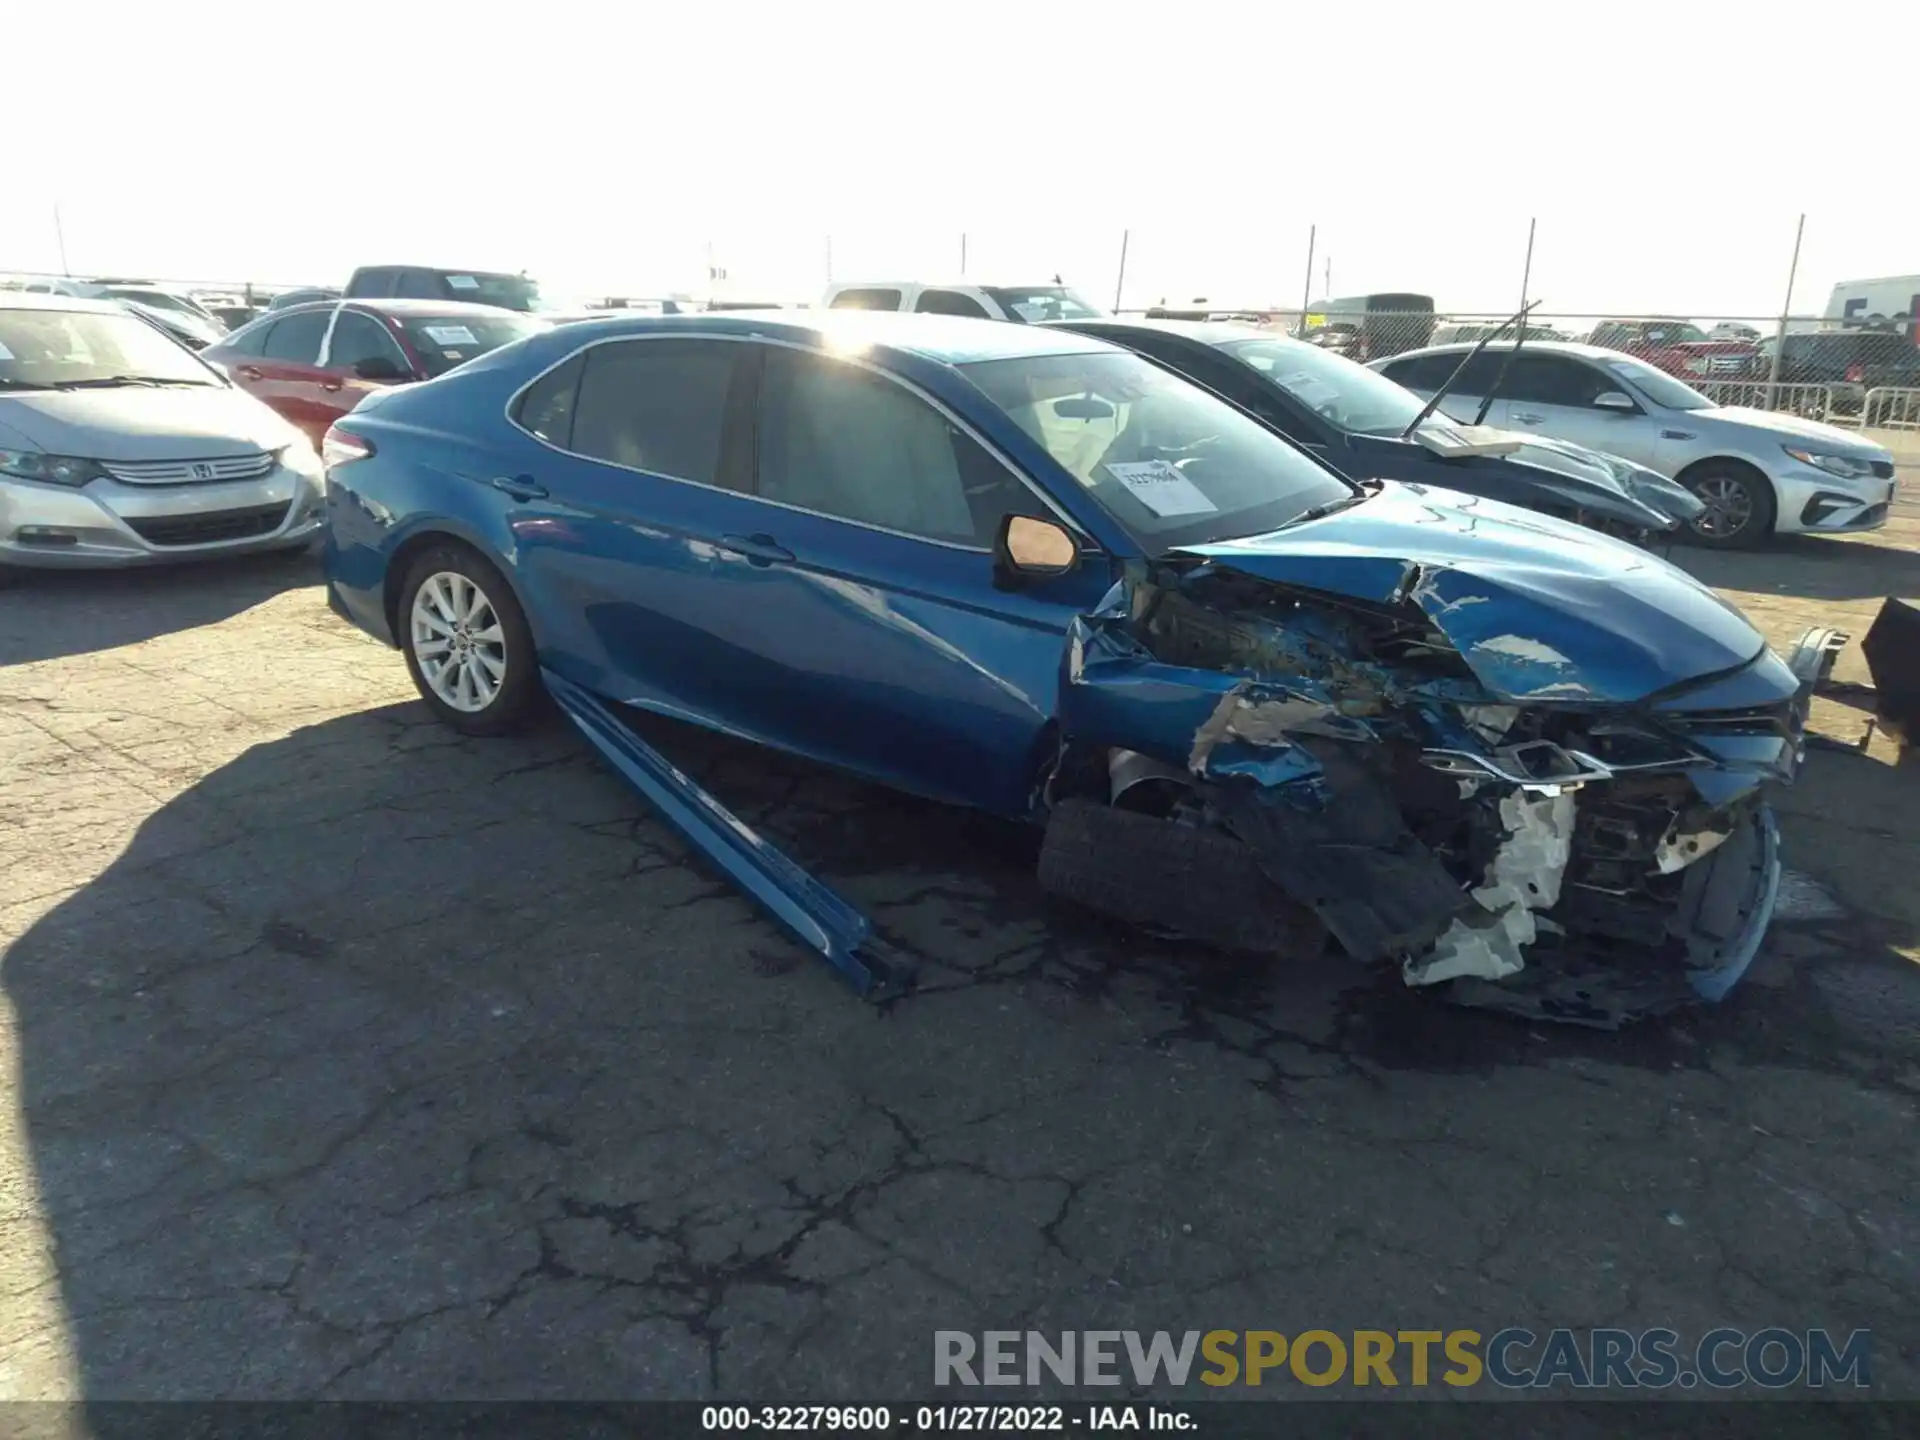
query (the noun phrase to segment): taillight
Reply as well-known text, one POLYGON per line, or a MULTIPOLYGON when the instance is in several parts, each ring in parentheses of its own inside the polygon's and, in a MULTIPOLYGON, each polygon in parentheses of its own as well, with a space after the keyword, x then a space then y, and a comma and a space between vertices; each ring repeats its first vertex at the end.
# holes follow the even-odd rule
POLYGON ((323 438, 321 456, 324 466, 330 469, 370 457, 375 453, 375 447, 371 441, 336 424, 327 431, 323 438))
POLYGON ((1849 365, 1845 373, 1845 380, 1849 383, 1861 383, 1864 379, 1864 368, 1862 364, 1856 362, 1849 365))

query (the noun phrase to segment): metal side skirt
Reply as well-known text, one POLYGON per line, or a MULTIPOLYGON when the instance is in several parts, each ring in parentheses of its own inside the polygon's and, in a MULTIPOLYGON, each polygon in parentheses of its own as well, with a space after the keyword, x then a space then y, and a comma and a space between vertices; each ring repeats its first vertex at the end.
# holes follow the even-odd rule
POLYGON ((911 967, 878 936, 868 918, 782 853, 639 737, 599 698, 544 669, 542 678, 554 700, 601 755, 691 844, 702 852, 804 944, 820 953, 862 996, 877 999, 911 985, 911 967))

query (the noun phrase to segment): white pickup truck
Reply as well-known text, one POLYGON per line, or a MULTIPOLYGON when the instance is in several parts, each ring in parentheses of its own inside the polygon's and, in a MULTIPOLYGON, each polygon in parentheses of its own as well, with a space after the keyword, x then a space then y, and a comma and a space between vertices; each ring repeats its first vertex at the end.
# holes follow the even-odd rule
POLYGON ((984 285, 967 282, 948 284, 893 281, 836 283, 828 287, 820 303, 822 307, 945 314, 1026 323, 1047 321, 1100 318, 1106 313, 1057 280, 1036 285, 984 285))

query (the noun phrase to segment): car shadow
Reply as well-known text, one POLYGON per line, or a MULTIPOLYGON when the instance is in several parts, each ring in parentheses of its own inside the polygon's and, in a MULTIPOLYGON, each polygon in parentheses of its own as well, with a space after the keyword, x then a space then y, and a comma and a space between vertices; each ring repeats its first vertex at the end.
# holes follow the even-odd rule
POLYGON ((134 645, 164 634, 196 628, 234 616, 282 592, 319 583, 321 574, 316 550, 311 549, 174 565, 118 570, 65 571, 10 569, 0 579, 0 606, 4 606, 8 623, 0 635, 0 668, 134 645))
MULTIPOLYGON (((924 965, 921 990, 887 1006, 864 1005, 681 847, 563 725, 512 741, 463 740, 411 702, 337 718, 255 747, 152 811, 105 870, 39 915, 0 959, 20 1117, 30 1169, 1 1218, 8 1269, 0 1365, 17 1394, 72 1381, 89 1400, 388 1398, 634 1399, 764 1392, 781 1375, 800 1398, 910 1393, 934 1326, 995 1313, 974 1295, 1040 1298, 1083 1278, 1050 1246, 1081 1181, 1002 1189, 1001 1175, 1102 1173, 1119 1145, 1145 1169, 1147 1219, 1119 1204, 1097 1223, 1153 1246, 1165 1220, 1225 1194, 1235 1216, 1273 1213, 1273 1170, 1231 1168, 1294 1087, 1333 1087, 1340 1130, 1365 1118, 1387 1070, 1494 1070, 1590 1057, 1631 1061, 1662 1077, 1742 1046, 1752 1059, 1828 1065, 1798 976, 1722 1013, 1613 1037, 1554 1031, 1446 1007, 1347 965, 1266 965, 1155 940, 1047 906, 1032 877, 1032 834, 661 721, 648 738, 870 914, 924 965), (970 1258, 966 1289, 930 1283, 952 1252, 970 1258), (855 1215, 893 1247, 933 1258, 904 1266, 852 1224, 855 1215), (969 1141, 966 1126, 1008 1115, 1022 1128, 969 1141), (1177 1160, 1193 1146, 1219 1158, 1204 1174, 1177 1160)), ((115 1435, 131 1420, 104 1404, 92 1430, 115 1435)))
POLYGON ((1842 602, 1880 599, 1889 596, 1920 597, 1920 553, 1903 543, 1905 537, 1883 532, 1877 535, 1842 538, 1793 535, 1777 537, 1762 550, 1735 552, 1676 545, 1667 554, 1668 560, 1714 588, 1842 602))

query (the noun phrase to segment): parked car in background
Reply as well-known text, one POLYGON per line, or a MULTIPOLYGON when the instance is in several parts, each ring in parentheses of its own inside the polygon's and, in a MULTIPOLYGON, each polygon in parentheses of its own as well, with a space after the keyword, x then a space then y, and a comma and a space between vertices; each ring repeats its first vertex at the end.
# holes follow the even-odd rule
POLYGON ((384 300, 319 303, 274 311, 203 352, 203 357, 318 443, 330 425, 377 388, 435 378, 467 360, 546 327, 545 322, 492 307, 444 301, 384 300))
POLYGON ((839 766, 880 783, 1044 827, 1039 880, 1054 894, 1140 922, 1311 965, 1370 963, 1475 1004, 1600 1024, 1727 992, 1753 960, 1773 911, 1780 864, 1763 784, 1792 776, 1804 720, 1797 677, 1735 609, 1676 567, 1611 538, 1494 502, 1344 478, 1240 411, 1139 356, 1057 327, 824 311, 786 316, 621 318, 559 328, 480 358, 439 382, 375 394, 328 434, 327 596, 338 612, 400 650, 429 711, 464 734, 494 734, 527 720, 543 687, 610 762, 703 852, 863 990, 902 978, 874 925, 757 834, 621 718, 633 706, 839 766))
POLYGON ((31 294, 64 295, 71 297, 84 297, 87 293, 87 283, 69 277, 20 276, 10 278, 4 288, 31 294))
POLYGON ((1762 340, 1761 332, 1754 326, 1741 322, 1721 322, 1715 324, 1707 333, 1710 340, 1734 340, 1757 344, 1762 340))
MULTIPOLYGON (((1788 415, 1721 405, 1640 358, 1596 346, 1570 343, 1527 344, 1514 355, 1512 343, 1494 342, 1474 358, 1441 407, 1457 417, 1471 417, 1497 384, 1488 423, 1565 440, 1633 461, 1675 480, 1695 493, 1707 507, 1691 524, 1698 542, 1723 547, 1759 545, 1774 533, 1837 533, 1879 529, 1887 519, 1896 484, 1891 453, 1854 432, 1788 415)), ((1416 393, 1431 395, 1453 375, 1472 347, 1448 345, 1400 356, 1375 367, 1416 393)))
POLYGON ((91 297, 133 302, 152 310, 168 312, 191 324, 197 332, 206 332, 211 340, 227 333, 227 325, 187 292, 147 282, 129 281, 94 281, 83 288, 91 297))
POLYGON ((272 297, 265 308, 270 311, 289 308, 293 306, 340 299, 342 295, 342 290, 326 287, 309 287, 281 292, 272 297))
POLYGON ((345 299, 400 298, 469 303, 528 313, 540 309, 539 284, 524 274, 398 265, 382 265, 356 268, 345 289, 345 299))
POLYGON ((1330 331, 1334 337, 1324 342, 1326 347, 1364 363, 1429 344, 1435 327, 1434 303, 1430 295, 1407 292, 1383 292, 1316 302, 1309 306, 1297 338, 1320 344, 1318 334, 1330 331))
POLYGON ((1243 325, 1115 319, 1058 323, 1061 327, 1124 346, 1205 387, 1351 477, 1429 485, 1529 508, 1638 540, 1672 533, 1700 512, 1702 504, 1677 484, 1637 465, 1576 446, 1483 428, 1471 431, 1436 413, 1414 427, 1425 405, 1422 398, 1375 371, 1321 348, 1243 325))
POLYGON ((310 441, 151 324, 108 300, 0 292, 0 567, 118 567, 308 545, 321 526, 321 463, 310 441))
MULTIPOLYGON (((1878 387, 1920 387, 1920 350, 1908 335, 1897 330, 1859 328, 1787 335, 1780 356, 1778 378, 1781 383, 1827 385, 1836 408, 1843 413, 1858 413, 1867 392, 1878 387)), ((1774 374, 1774 354, 1780 347, 1779 337, 1770 337, 1760 344, 1756 375, 1766 379, 1774 374)))
POLYGON ((848 282, 829 285, 820 302, 821 308, 912 312, 1029 323, 1062 319, 1088 318, 1106 313, 1068 287, 1057 281, 1039 285, 982 285, 970 283, 930 284, 916 281, 848 282))
POLYGON ((1693 323, 1674 319, 1608 320, 1597 324, 1585 343, 1635 356, 1678 378, 1701 380, 1748 378, 1754 374, 1758 349, 1754 341, 1741 339, 1713 339, 1693 323))

